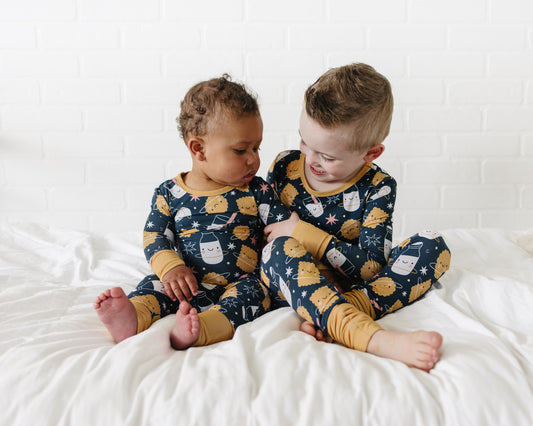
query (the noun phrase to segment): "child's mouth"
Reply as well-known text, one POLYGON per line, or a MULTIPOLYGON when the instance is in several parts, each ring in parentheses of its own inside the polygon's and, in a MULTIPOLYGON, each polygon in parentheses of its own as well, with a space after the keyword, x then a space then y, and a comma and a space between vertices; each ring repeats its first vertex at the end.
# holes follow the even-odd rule
POLYGON ((309 165, 309 167, 311 171, 313 174, 321 176, 321 175, 325 175, 326 173, 327 172, 320 171, 314 168, 313 166, 309 165))
POLYGON ((244 176, 243 180, 246 182, 250 182, 254 177, 256 173, 255 172, 251 172, 253 173, 250 173, 245 176, 244 176))

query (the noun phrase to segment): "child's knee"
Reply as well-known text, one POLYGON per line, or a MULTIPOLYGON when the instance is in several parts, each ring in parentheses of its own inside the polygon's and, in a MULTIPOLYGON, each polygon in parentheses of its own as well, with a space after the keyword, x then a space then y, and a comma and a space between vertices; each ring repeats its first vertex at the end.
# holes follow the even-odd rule
POLYGON ((291 259, 293 258, 300 259, 310 255, 305 248, 299 241, 291 237, 283 236, 275 239, 269 243, 263 248, 261 260, 261 268, 268 264, 273 263, 282 259, 291 259))
POLYGON ((419 245, 421 243, 424 249, 430 255, 430 265, 434 271, 435 278, 438 279, 450 268, 451 256, 450 250, 443 236, 436 232, 430 231, 421 231, 416 236, 411 238, 412 242, 418 241, 419 245))

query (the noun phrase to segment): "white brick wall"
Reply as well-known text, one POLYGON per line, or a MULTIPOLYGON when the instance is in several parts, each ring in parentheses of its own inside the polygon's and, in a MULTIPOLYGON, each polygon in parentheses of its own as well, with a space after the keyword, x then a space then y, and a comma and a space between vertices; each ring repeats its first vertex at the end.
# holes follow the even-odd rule
POLYGON ((177 133, 175 119, 181 98, 192 83, 227 72, 246 83, 259 94, 265 126, 262 175, 279 150, 298 146, 298 119, 304 89, 329 67, 357 61, 370 63, 392 81, 396 107, 386 152, 378 162, 395 175, 400 185, 395 221, 397 237, 424 228, 478 227, 529 228, 533 217, 533 2, 529 0, 372 0, 275 0, 264 2, 253 0, 203 1, 165 0, 0 0, 0 222, 34 222, 100 232, 142 229, 153 188, 164 179, 190 167, 190 160, 177 133))

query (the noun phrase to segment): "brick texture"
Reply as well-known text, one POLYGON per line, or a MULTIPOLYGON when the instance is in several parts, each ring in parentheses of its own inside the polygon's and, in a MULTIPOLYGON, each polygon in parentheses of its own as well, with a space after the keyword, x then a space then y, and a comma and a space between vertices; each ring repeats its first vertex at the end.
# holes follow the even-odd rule
POLYGON ((377 162, 394 175, 400 184, 395 219, 395 237, 409 235, 421 229, 472 227, 530 228, 533 210, 533 3, 529 0, 451 0, 444 2, 421 0, 306 0, 261 2, 252 0, 194 2, 181 0, 142 1, 138 0, 0 0, 0 222, 33 222, 99 232, 114 230, 141 231, 155 185, 190 167, 189 157, 176 129, 179 102, 192 83, 227 72, 250 86, 259 96, 265 129, 260 173, 264 176, 277 151, 298 146, 298 123, 304 90, 326 69, 351 62, 368 62, 391 80, 395 97, 395 112, 386 151, 377 162))

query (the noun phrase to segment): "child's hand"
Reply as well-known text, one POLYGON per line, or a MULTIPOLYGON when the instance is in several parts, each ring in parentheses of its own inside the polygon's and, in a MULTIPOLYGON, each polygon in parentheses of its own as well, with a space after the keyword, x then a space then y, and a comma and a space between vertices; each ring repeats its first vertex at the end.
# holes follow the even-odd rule
POLYGON ((272 224, 265 227, 264 232, 267 238, 267 242, 271 242, 276 238, 283 236, 291 236, 291 235, 299 220, 299 218, 296 212, 292 212, 290 218, 284 221, 272 224))
POLYGON ((196 278, 189 267, 181 265, 172 269, 165 274, 161 280, 167 295, 174 301, 176 301, 176 297, 180 302, 187 300, 191 300, 193 295, 196 296, 198 293, 198 287, 196 278))

